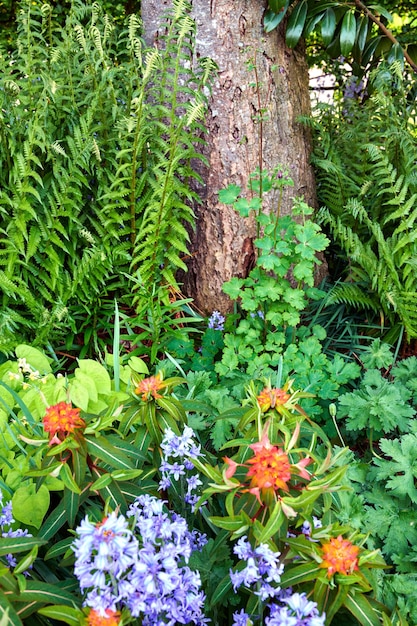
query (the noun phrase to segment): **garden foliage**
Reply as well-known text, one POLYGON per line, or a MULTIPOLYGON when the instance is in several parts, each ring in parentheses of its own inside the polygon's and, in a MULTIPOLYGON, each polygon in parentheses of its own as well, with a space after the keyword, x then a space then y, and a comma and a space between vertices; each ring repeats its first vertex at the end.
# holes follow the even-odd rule
MULTIPOLYGON (((182 257, 187 251, 187 224, 193 224, 192 202, 197 198, 190 188, 190 181, 198 177, 191 162, 200 159, 197 146, 202 140, 206 92, 214 64, 203 57, 194 64, 192 54, 194 27, 185 1, 177 0, 162 24, 158 48, 147 49, 141 38, 139 17, 132 15, 124 26, 115 25, 97 3, 73 1, 63 26, 55 18, 52 5, 23 0, 19 4, 16 45, 12 54, 2 50, 0 173, 0 287, 2 294, 0 310, 1 348, 6 351, 19 335, 44 344, 53 337, 55 348, 64 328, 71 327, 75 335, 80 329, 79 318, 88 316, 88 324, 94 328, 115 294, 134 294, 129 300, 130 309, 143 311, 158 289, 175 285, 174 271, 184 266, 182 257)), ((168 292, 158 294, 160 301, 170 302, 168 292)))
POLYGON ((415 111, 412 103, 408 106, 405 83, 402 78, 401 67, 398 63, 388 66, 383 65, 371 74, 367 90, 358 97, 348 98, 325 108, 318 123, 312 122, 316 129, 314 159, 317 175, 319 201, 322 206, 317 216, 320 223, 326 226, 348 263, 343 278, 332 290, 330 301, 347 303, 352 306, 367 310, 379 311, 391 324, 400 323, 410 339, 417 335, 416 300, 417 287, 415 266, 416 252, 416 208, 417 189, 414 164, 417 156, 417 147, 414 127, 415 111))

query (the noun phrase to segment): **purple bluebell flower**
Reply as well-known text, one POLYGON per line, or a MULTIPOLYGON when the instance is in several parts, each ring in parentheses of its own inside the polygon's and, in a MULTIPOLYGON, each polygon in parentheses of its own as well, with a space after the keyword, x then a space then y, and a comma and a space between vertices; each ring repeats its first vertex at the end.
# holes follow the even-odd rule
MULTIPOLYGON (((3 495, 0 490, 0 536, 5 538, 7 537, 11 538, 18 537, 30 537, 32 536, 27 529, 19 529, 21 528, 14 529, 10 528, 15 521, 12 512, 12 502, 10 501, 3 506, 3 495)), ((8 566, 13 569, 17 564, 17 560, 13 554, 6 554, 4 557, 8 566)), ((27 576, 29 575, 29 571, 25 571, 23 575, 27 576)))
POLYGON ((215 310, 212 314, 208 320, 208 328, 221 331, 224 330, 224 326, 225 318, 219 311, 215 310))
POLYGON ((279 594, 280 590, 279 584, 284 567, 279 561, 280 553, 272 551, 267 544, 260 544, 254 550, 245 536, 242 536, 234 547, 234 552, 242 561, 246 561, 246 566, 242 569, 230 572, 230 576, 234 590, 243 585, 248 588, 255 584, 257 589, 254 593, 260 596, 263 601, 269 598, 272 598, 279 594))
POLYGON ((139 617, 143 626, 186 624, 192 623, 198 626, 208 623, 203 613, 204 594, 201 590, 200 576, 186 565, 193 550, 201 548, 204 543, 204 537, 196 532, 191 533, 188 529, 185 519, 178 515, 164 510, 164 502, 147 494, 137 498, 127 511, 126 517, 112 513, 100 524, 95 524, 84 518, 77 530, 77 537, 73 545, 76 558, 74 570, 82 590, 86 594, 84 603, 104 616, 106 609, 117 610, 128 609, 133 617, 139 617))
POLYGON ((194 493, 202 484, 197 474, 187 474, 195 468, 192 460, 201 456, 201 446, 196 444, 194 440, 195 435, 192 429, 186 425, 182 435, 176 435, 170 427, 165 430, 161 448, 163 452, 163 458, 159 469, 162 475, 159 485, 159 490, 166 490, 172 486, 172 482, 182 479, 187 488, 184 498, 184 502, 190 506, 193 513, 199 497, 194 493), (175 460, 173 464, 171 458, 175 460))
POLYGON ((291 593, 291 595, 281 594, 278 603, 270 605, 270 615, 265 620, 266 626, 324 626, 325 622, 325 614, 320 615, 316 603, 307 599, 306 593, 291 593))
POLYGON ((233 621, 234 619, 232 626, 252 626, 253 622, 251 620, 249 615, 242 609, 239 613, 237 612, 236 611, 233 615, 233 621))

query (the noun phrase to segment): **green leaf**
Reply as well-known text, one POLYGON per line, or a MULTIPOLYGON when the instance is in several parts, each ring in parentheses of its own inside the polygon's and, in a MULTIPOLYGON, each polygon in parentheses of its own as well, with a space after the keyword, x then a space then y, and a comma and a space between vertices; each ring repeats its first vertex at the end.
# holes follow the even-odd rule
POLYGON ((15 353, 18 358, 25 359, 31 365, 34 370, 38 370, 42 374, 46 374, 51 372, 50 360, 39 350, 31 346, 24 344, 20 344, 15 348, 15 353))
POLYGON ((277 13, 269 9, 265 12, 264 19, 264 27, 266 34, 277 28, 284 18, 287 12, 289 6, 290 0, 287 0, 284 5, 284 9, 277 13))
POLYGON ((275 13, 279 13, 286 5, 286 0, 268 0, 268 4, 270 9, 275 13))
POLYGON ((60 478, 64 484, 66 488, 75 493, 76 494, 81 494, 81 488, 77 484, 72 473, 71 469, 67 463, 63 463, 62 468, 60 474, 60 478))
POLYGON ((286 569, 281 578, 281 582, 283 587, 290 587, 312 580, 316 579, 320 572, 320 569, 316 563, 307 563, 295 567, 291 569, 289 568, 286 569))
POLYGON ((357 593, 356 594, 348 593, 344 601, 344 605, 358 621, 363 626, 380 626, 381 622, 379 616, 373 608, 372 606, 364 595, 357 593))
POLYGON ((232 204, 236 201, 239 196, 241 192, 241 188, 239 186, 231 184, 226 188, 219 191, 219 201, 225 204, 232 204))
POLYGON ((88 390, 81 380, 75 378, 68 384, 69 396, 70 400, 75 406, 80 408, 84 411, 87 411, 88 407, 89 399, 89 395, 88 390))
POLYGON ((74 538, 73 537, 69 537, 53 545, 48 549, 44 557, 44 560, 52 559, 56 559, 56 558, 61 556, 66 553, 71 546, 73 542, 74 538))
POLYGON ((129 358, 128 365, 135 372, 147 375, 149 374, 149 370, 146 364, 141 358, 134 356, 133 356, 129 358))
POLYGON ((50 504, 50 496, 49 491, 45 485, 41 485, 37 492, 35 484, 26 482, 17 489, 14 494, 12 499, 13 513, 15 519, 27 525, 33 526, 39 529, 50 504))
POLYGON ((84 619, 84 615, 81 611, 65 605, 57 605, 53 606, 43 607, 38 609, 37 613, 46 617, 69 624, 71 626, 78 626, 83 623, 84 619))
POLYGON ((232 532, 243 530, 242 531, 248 528, 248 524, 242 521, 241 517, 232 518, 228 517, 213 516, 209 517, 210 522, 218 527, 226 530, 232 532))
POLYGON ((246 198, 240 198, 235 202, 234 206, 235 210, 243 217, 245 218, 249 216, 251 209, 249 202, 246 198))
POLYGON ((108 371, 99 363, 91 359, 84 359, 79 361, 79 369, 93 380, 97 390, 98 394, 105 395, 109 394, 111 391, 111 380, 108 371))
POLYGON ((374 4, 372 5, 368 5, 368 8, 371 9, 374 13, 379 14, 387 19, 388 22, 393 22, 393 17, 391 13, 384 7, 378 4, 374 4))
POLYGON ((92 437, 86 437, 87 447, 89 454, 100 459, 114 469, 134 469, 128 457, 119 449, 109 443, 105 437, 101 436, 96 438, 92 437))
POLYGON ((367 17, 362 14, 359 18, 358 23, 356 39, 356 43, 355 44, 360 54, 362 54, 365 48, 366 43, 368 34, 368 27, 369 25, 367 17))
POLYGON ((13 554, 27 551, 31 550, 35 547, 47 543, 46 540, 42 539, 38 537, 0 537, 0 557, 10 553, 13 554))
POLYGON ((18 615, 13 607, 9 602, 4 593, 0 593, 0 626, 24 626, 18 615))
POLYGON ((289 48, 294 48, 300 39, 303 31, 306 19, 307 13, 307 0, 303 0, 297 3, 292 12, 289 18, 286 30, 286 43, 289 48))
POLYGON ((281 502, 279 500, 275 505, 270 517, 266 525, 257 539, 261 543, 265 543, 271 539, 279 530, 285 521, 285 516, 282 510, 281 502))
POLYGON ((46 539, 50 539, 55 536, 58 531, 67 521, 67 517, 66 513, 64 500, 61 501, 44 522, 39 531, 39 537, 46 539))
POLYGON ((77 604, 76 597, 71 593, 62 589, 55 585, 38 581, 34 581, 28 580, 26 584, 26 588, 18 594, 10 594, 10 598, 15 602, 36 602, 46 604, 62 604, 66 606, 72 607, 77 604))
POLYGON ((388 54, 387 59, 388 63, 393 63, 397 61, 399 61, 402 67, 404 67, 404 51, 402 47, 398 42, 391 47, 391 49, 388 54))
POLYGON ((342 24, 340 35, 340 44, 341 54, 346 57, 348 56, 352 49, 355 42, 356 34, 356 21, 354 11, 348 10, 345 14, 343 19, 342 24))
POLYGON ((78 513, 80 501, 79 492, 73 490, 66 487, 64 490, 64 499, 67 516, 68 524, 70 528, 74 528, 76 517, 78 513))
POLYGON ((333 38, 336 27, 336 15, 333 8, 329 7, 326 11, 322 20, 321 21, 321 32, 323 41, 325 46, 329 45, 333 38))

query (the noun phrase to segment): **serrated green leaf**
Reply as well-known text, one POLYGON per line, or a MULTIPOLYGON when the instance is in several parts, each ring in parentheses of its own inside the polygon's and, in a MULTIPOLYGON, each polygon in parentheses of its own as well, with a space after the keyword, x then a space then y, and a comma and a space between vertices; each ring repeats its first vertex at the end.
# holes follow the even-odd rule
POLYGON ((226 188, 219 191, 219 201, 225 204, 233 204, 238 198, 241 192, 241 188, 239 186, 231 184, 226 188))

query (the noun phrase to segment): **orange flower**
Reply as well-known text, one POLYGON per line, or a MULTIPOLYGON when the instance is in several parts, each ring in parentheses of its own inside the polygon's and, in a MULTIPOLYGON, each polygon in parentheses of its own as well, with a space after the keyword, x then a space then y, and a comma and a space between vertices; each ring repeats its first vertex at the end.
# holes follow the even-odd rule
POLYGON ((353 544, 348 540, 339 535, 337 538, 331 538, 329 542, 322 545, 322 554, 323 560, 319 567, 328 569, 328 577, 330 578, 334 573, 338 572, 347 575, 358 569, 358 561, 359 547, 353 544))
POLYGON ((273 389, 266 387, 262 391, 257 397, 257 401, 263 413, 276 406, 284 405, 292 396, 284 390, 279 388, 275 388, 273 389))
POLYGON ((280 489, 285 491, 289 490, 287 483, 291 477, 291 465, 287 454, 280 448, 271 445, 267 436, 263 437, 261 442, 252 445, 249 447, 255 451, 255 455, 246 462, 252 466, 247 473, 247 477, 252 477, 250 484, 251 488, 266 489, 271 489, 275 491, 280 489))
POLYGON ((151 396, 155 399, 163 397, 157 392, 166 387, 166 383, 163 382, 160 374, 156 374, 158 375, 147 378, 142 379, 139 383, 134 392, 138 395, 142 394, 142 401, 148 401, 151 396))
POLYGON ((101 614, 97 611, 92 608, 87 618, 87 626, 118 626, 119 623, 120 613, 116 611, 110 609, 106 609, 104 615, 99 615, 101 614))
POLYGON ((57 433, 61 433, 65 436, 77 429, 84 428, 86 425, 85 421, 80 417, 80 409, 72 407, 71 403, 61 402, 46 409, 46 413, 43 419, 43 424, 44 430, 50 434, 50 443, 59 443, 62 441, 57 437, 57 433))

